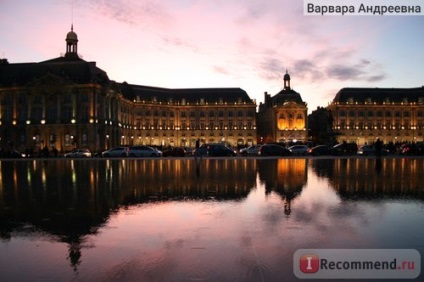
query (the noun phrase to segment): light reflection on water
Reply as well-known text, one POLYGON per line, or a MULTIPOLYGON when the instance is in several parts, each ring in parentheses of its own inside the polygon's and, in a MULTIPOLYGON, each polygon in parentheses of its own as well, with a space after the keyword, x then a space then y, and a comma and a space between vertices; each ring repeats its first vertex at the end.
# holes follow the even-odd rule
POLYGON ((0 271, 3 281, 31 280, 124 281, 293 281, 292 255, 298 248, 415 248, 423 252, 424 188, 423 159, 383 159, 381 163, 374 159, 237 159, 204 159, 198 167, 193 159, 121 160, 69 160, 0 162, 0 271))

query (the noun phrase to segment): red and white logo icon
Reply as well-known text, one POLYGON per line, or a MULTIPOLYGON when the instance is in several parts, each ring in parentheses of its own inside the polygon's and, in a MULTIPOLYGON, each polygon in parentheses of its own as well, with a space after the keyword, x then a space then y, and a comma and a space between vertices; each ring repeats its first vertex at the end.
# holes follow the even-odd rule
POLYGON ((307 254, 309 255, 302 255, 300 258, 300 270, 304 273, 316 273, 319 269, 319 259, 317 255, 307 254))

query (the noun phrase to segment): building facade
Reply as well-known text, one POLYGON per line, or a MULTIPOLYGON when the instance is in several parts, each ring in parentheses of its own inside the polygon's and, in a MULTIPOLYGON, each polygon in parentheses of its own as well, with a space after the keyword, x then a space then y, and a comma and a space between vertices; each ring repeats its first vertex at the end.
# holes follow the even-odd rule
POLYGON ((300 141, 306 142, 308 137, 307 124, 307 104, 302 100, 301 95, 292 89, 290 85, 290 76, 287 72, 284 76, 284 87, 280 92, 273 96, 265 92, 264 103, 259 104, 259 110, 257 115, 258 131, 258 142, 262 143, 273 142, 286 142, 284 143, 300 141))
POLYGON ((193 89, 171 89, 151 87, 121 83, 119 87, 122 95, 127 101, 131 101, 121 113, 123 122, 122 139, 122 144, 137 144, 171 146, 183 146, 194 147, 197 139, 202 143, 223 143, 233 146, 251 145, 256 143, 256 103, 250 99, 246 92, 239 88, 215 88, 193 89))
POLYGON ((69 151, 75 148, 88 148, 93 151, 98 151, 121 145, 143 144, 169 146, 194 146, 195 140, 199 139, 203 142, 223 142, 231 145, 252 144, 256 142, 256 102, 250 98, 246 92, 239 88, 169 89, 119 83, 109 79, 105 71, 97 67, 95 62, 88 62, 80 58, 77 52, 78 38, 72 27, 66 38, 66 52, 64 56, 37 63, 27 63, 11 64, 4 58, 0 62, 0 147, 4 149, 16 149, 22 152, 28 150, 37 152, 45 147, 63 152, 69 151))
POLYGON ((355 142, 359 145, 375 143, 377 137, 385 143, 412 142, 418 142, 423 141, 424 127, 424 87, 418 88, 344 88, 339 91, 332 102, 327 108, 331 113, 333 120, 333 130, 337 132, 337 141, 355 142))

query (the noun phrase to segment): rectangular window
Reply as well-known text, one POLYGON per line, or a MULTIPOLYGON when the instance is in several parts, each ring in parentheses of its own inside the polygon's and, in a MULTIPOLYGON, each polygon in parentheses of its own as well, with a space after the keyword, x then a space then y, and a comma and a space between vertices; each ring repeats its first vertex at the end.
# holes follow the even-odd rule
POLYGON ((42 109, 38 107, 33 107, 31 111, 31 118, 37 122, 39 122, 42 118, 42 109))
POLYGON ((8 121, 8 122, 12 121, 12 111, 11 107, 2 107, 2 118, 4 121, 8 121))
POLYGON ((22 106, 18 108, 18 120, 21 121, 26 121, 28 118, 28 112, 25 106, 22 106))
POLYGON ((62 120, 66 121, 70 121, 72 117, 72 108, 69 106, 64 106, 62 109, 62 120))
POLYGON ((22 105, 26 105, 27 103, 27 98, 26 94, 20 94, 18 100, 18 104, 22 105))
POLYGON ((247 124, 248 129, 253 129, 252 122, 250 119, 247 124))
POLYGON ((87 122, 89 119, 89 108, 87 107, 81 107, 80 114, 80 120, 83 122, 87 122))
POLYGON ((80 101, 83 102, 89 102, 89 95, 85 93, 81 94, 80 95, 80 101))
POLYGON ((72 99, 71 101, 71 95, 67 94, 66 93, 63 97, 63 102, 64 104, 68 104, 71 103, 72 99))
POLYGON ((88 137, 87 133, 83 133, 82 136, 82 146, 87 146, 88 144, 88 137))
POLYGON ((33 97, 33 104, 37 105, 41 104, 41 97, 40 95, 36 95, 34 96, 33 97))

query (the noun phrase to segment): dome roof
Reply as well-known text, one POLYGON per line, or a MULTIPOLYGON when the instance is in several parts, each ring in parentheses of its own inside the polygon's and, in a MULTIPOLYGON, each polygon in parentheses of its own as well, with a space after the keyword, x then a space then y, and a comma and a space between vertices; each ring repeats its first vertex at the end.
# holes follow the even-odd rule
POLYGON ((286 74, 284 76, 284 80, 290 80, 290 76, 286 70, 286 74))
POLYGON ((66 37, 66 41, 78 41, 78 39, 77 35, 73 30, 73 24, 71 27, 71 31, 69 32, 68 33, 66 37))
POLYGON ((303 104, 304 102, 301 97, 301 95, 297 92, 291 89, 287 90, 288 89, 283 89, 285 90, 282 90, 277 94, 271 98, 273 104, 278 105, 282 105, 286 103, 287 102, 291 101, 299 104, 303 104))

